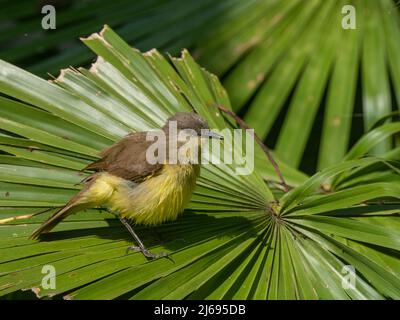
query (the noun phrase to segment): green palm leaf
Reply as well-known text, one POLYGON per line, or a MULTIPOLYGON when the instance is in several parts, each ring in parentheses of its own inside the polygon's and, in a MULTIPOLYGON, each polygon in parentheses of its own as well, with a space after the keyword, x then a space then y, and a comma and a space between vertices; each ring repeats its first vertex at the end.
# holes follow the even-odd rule
MULTIPOLYGON (((249 124, 262 137, 272 141, 277 156, 289 166, 305 168, 308 173, 339 163, 363 129, 366 133, 376 121, 396 108, 400 97, 400 66, 397 58, 400 53, 400 39, 399 10, 395 0, 303 1, 251 0, 247 1, 225 0, 215 3, 209 0, 198 2, 178 0, 164 2, 159 0, 131 2, 124 0, 118 0, 107 3, 98 0, 84 1, 72 1, 65 7, 57 7, 57 29, 45 33, 38 22, 43 17, 29 1, 22 1, 18 4, 9 4, 9 11, 3 11, 4 27, 0 36, 1 58, 24 67, 40 75, 73 65, 78 66, 89 63, 93 56, 76 38, 94 32, 107 22, 129 43, 142 50, 148 50, 155 47, 164 52, 176 54, 183 48, 190 48, 198 62, 221 77, 235 111, 241 111, 249 124), (356 29, 342 29, 342 21, 346 14, 341 11, 346 6, 354 6, 356 29)), ((384 140, 373 149, 379 153, 390 150, 390 141, 384 140)), ((121 113, 118 118, 126 116, 121 105, 121 113)))
MULTIPOLYGON (((150 229, 137 228, 147 245, 154 251, 170 251, 172 260, 162 259, 149 262, 139 253, 126 254, 125 249, 130 243, 130 238, 111 214, 94 209, 69 217, 41 242, 27 240, 28 236, 51 212, 23 220, 12 218, 63 205, 77 190, 76 183, 85 177, 79 170, 96 157, 96 152, 131 131, 138 131, 160 126, 172 113, 193 109, 206 118, 214 129, 235 128, 216 108, 217 103, 230 108, 230 99, 216 77, 198 66, 186 50, 180 58, 166 59, 154 49, 143 54, 131 48, 108 27, 83 40, 99 57, 89 70, 81 68, 63 70, 58 78, 49 83, 4 61, 0 61, 1 123, 0 149, 7 153, 0 158, 0 217, 9 223, 0 225, 0 296, 31 287, 38 297, 61 296, 67 299, 109 299, 120 298, 169 299, 196 298, 221 299, 400 299, 399 264, 400 236, 397 217, 400 192, 397 181, 388 178, 398 178, 397 163, 390 157, 362 157, 383 139, 391 139, 398 130, 397 123, 383 125, 365 136, 348 155, 344 162, 327 168, 308 179, 302 174, 282 163, 280 167, 285 177, 294 188, 282 197, 271 181, 279 181, 259 148, 255 148, 256 167, 250 175, 235 175, 238 164, 205 165, 189 208, 178 221, 150 229), (53 265, 57 273, 55 290, 41 287, 43 265, 53 265), (356 287, 348 290, 343 285, 343 268, 351 264, 356 270, 356 287), (346 183, 355 183, 362 178, 368 182, 353 188, 346 187, 346 183), (379 174, 383 167, 387 176, 371 178, 370 174, 379 174), (377 200, 391 200, 391 205, 382 205, 377 200)), ((238 144, 225 141, 231 149, 238 144)))

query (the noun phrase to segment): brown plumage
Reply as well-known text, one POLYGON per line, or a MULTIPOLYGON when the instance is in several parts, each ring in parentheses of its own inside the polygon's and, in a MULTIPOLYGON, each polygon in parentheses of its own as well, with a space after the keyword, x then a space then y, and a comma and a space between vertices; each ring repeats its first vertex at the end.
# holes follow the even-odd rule
POLYGON ((106 171, 111 174, 121 178, 135 182, 139 182, 148 177, 154 174, 162 168, 163 164, 158 163, 154 164, 151 164, 146 161, 146 151, 153 142, 151 141, 146 141, 147 132, 139 132, 130 134, 111 146, 103 150, 100 154, 101 159, 90 164, 82 170, 106 171))

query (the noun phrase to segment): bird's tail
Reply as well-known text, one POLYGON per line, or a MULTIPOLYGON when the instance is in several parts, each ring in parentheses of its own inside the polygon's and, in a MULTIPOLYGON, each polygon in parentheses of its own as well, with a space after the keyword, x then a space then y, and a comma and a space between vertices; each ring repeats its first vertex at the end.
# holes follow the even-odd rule
POLYGON ((37 239, 41 234, 46 233, 50 231, 60 222, 65 218, 70 215, 91 207, 95 204, 94 199, 90 197, 90 190, 92 186, 95 182, 99 176, 96 172, 80 182, 85 185, 83 189, 70 199, 66 205, 62 207, 58 210, 49 218, 37 229, 30 235, 29 239, 37 239))
MULTIPOLYGON (((90 208, 101 204, 108 199, 113 192, 114 188, 100 179, 100 185, 96 187, 94 192, 91 192, 91 187, 96 184, 97 180, 102 174, 94 173, 80 182, 85 184, 84 188, 69 200, 67 204, 61 207, 37 229, 30 235, 29 239, 37 239, 42 234, 50 231, 60 222, 65 218, 70 215, 88 208, 90 208)), ((50 208, 42 211, 31 214, 27 214, 0 219, 0 225, 6 223, 23 219, 28 219, 39 214, 49 211, 54 208, 50 208)))
POLYGON ((30 235, 29 239, 38 239, 41 234, 46 233, 50 231, 60 222, 65 218, 70 215, 77 212, 87 208, 90 206, 88 203, 83 203, 81 195, 83 190, 76 195, 64 206, 57 211, 49 218, 37 229, 30 235))
POLYGON ((29 239, 38 239, 41 234, 46 233, 50 231, 60 222, 65 218, 71 214, 75 213, 83 209, 84 208, 78 208, 78 206, 72 205, 67 205, 65 206, 59 210, 52 216, 47 220, 37 229, 30 235, 29 239))

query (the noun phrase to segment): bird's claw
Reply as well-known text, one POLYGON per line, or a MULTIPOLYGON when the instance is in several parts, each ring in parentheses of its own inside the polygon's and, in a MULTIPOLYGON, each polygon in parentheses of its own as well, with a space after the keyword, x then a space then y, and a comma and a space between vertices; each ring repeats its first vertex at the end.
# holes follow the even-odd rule
POLYGON ((155 253, 150 252, 149 250, 143 247, 132 245, 127 248, 126 253, 129 253, 129 251, 140 251, 146 258, 151 259, 157 259, 165 257, 168 257, 168 253, 165 252, 155 253))

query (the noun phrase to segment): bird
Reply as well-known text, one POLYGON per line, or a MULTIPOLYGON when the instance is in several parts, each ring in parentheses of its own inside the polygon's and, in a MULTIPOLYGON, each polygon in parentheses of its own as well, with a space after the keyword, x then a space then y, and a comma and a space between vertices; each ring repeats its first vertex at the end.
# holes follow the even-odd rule
POLYGON ((41 234, 50 232, 57 224, 70 215, 89 208, 101 207, 116 215, 132 236, 136 244, 128 247, 127 251, 140 251, 147 259, 155 259, 168 256, 166 252, 154 253, 147 249, 135 231, 133 225, 139 225, 152 226, 175 220, 183 212, 191 197, 200 171, 199 158, 201 147, 206 140, 210 138, 222 139, 224 137, 210 130, 207 121, 195 112, 178 112, 169 118, 161 129, 156 131, 133 132, 100 152, 100 159, 88 165, 81 170, 94 171, 82 181, 83 188, 32 233, 29 239, 38 239, 41 234), (154 142, 147 137, 157 134, 158 140, 165 136, 164 141, 158 141, 158 149, 152 154, 149 150, 154 147, 154 142), (149 155, 155 156, 158 161, 154 161, 149 155))

